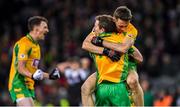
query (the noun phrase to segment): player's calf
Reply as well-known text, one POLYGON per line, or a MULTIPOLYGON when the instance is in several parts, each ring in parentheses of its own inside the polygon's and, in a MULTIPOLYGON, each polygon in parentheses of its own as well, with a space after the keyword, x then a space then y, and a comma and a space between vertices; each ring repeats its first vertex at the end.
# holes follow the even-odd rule
POLYGON ((93 73, 92 75, 88 77, 88 78, 84 83, 81 88, 82 105, 84 106, 94 106, 94 102, 92 96, 92 94, 94 91, 96 83, 96 73, 93 73))
POLYGON ((129 74, 127 78, 127 83, 130 88, 130 91, 131 89, 133 99, 135 106, 143 106, 144 104, 144 94, 139 82, 139 78, 137 72, 135 71, 129 71, 129 74))

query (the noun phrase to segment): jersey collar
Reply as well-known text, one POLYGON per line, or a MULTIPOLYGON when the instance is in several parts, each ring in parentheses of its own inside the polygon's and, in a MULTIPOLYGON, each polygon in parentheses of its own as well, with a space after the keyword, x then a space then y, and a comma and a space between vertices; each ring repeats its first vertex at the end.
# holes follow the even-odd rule
POLYGON ((99 36, 103 38, 105 37, 109 37, 113 34, 118 34, 114 32, 110 33, 112 32, 102 32, 104 33, 100 33, 99 36))
POLYGON ((35 44, 38 44, 38 42, 33 39, 32 36, 28 33, 26 36, 27 38, 35 44))
POLYGON ((103 38, 104 37, 108 37, 112 35, 112 33, 102 32, 104 33, 100 33, 99 36, 103 38))

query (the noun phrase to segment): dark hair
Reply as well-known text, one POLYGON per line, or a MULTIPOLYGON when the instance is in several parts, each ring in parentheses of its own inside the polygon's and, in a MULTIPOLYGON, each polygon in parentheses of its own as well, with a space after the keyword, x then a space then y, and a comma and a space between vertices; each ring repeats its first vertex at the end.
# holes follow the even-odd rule
POLYGON ((28 20, 28 27, 29 31, 32 31, 35 25, 41 25, 39 24, 43 21, 47 23, 48 23, 48 21, 45 17, 39 16, 32 16, 34 17, 30 17, 28 20))
POLYGON ((108 15, 98 15, 98 17, 97 15, 95 19, 99 21, 99 28, 104 28, 105 30, 105 32, 117 32, 116 24, 115 23, 112 16, 108 15))
POLYGON ((130 21, 132 18, 131 10, 125 6, 122 6, 118 7, 115 11, 113 15, 117 20, 118 18, 125 21, 130 21))

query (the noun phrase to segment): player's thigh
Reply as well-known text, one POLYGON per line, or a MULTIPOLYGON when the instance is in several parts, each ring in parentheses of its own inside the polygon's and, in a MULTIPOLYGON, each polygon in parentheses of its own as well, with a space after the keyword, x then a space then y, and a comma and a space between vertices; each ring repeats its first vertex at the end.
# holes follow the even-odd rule
POLYGON ((109 93, 112 91, 109 89, 110 85, 111 84, 105 83, 101 83, 97 85, 95 93, 95 99, 96 97, 95 104, 97 106, 110 106, 109 95, 109 93))
POLYGON ((22 84, 17 84, 12 86, 12 89, 8 92, 10 92, 10 95, 14 103, 17 99, 26 98, 30 98, 28 97, 35 98, 35 95, 34 90, 30 90, 29 87, 28 89, 26 85, 25 87, 25 85, 21 83, 22 84))
POLYGON ((83 91, 93 92, 95 90, 96 82, 97 78, 96 80, 96 72, 92 74, 86 79, 86 80, 83 84, 81 88, 82 92, 83 91))
POLYGON ((101 83, 97 85, 96 94, 95 92, 96 98, 96 106, 130 106, 130 101, 128 91, 125 83, 118 83, 104 82, 106 83, 101 83))
POLYGON ((28 98, 20 98, 16 100, 17 107, 18 106, 34 106, 34 103, 32 98, 30 97, 26 97, 28 98))

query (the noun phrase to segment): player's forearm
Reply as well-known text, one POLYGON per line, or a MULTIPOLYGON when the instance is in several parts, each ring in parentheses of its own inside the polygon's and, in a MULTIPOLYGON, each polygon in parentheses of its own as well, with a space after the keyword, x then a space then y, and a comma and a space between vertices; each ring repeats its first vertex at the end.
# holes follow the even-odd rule
POLYGON ((18 72, 22 75, 26 77, 32 78, 32 75, 34 75, 30 72, 29 71, 25 66, 26 65, 26 61, 19 60, 18 63, 18 72))
POLYGON ((135 47, 134 46, 134 50, 133 54, 130 55, 138 62, 141 63, 143 62, 143 57, 139 50, 135 47))
POLYGON ((103 47, 99 47, 92 44, 93 43, 84 42, 82 46, 82 49, 86 50, 93 53, 102 54, 103 52, 104 47, 103 49, 103 47))
POLYGON ((28 71, 25 67, 18 67, 18 72, 22 75, 26 77, 32 78, 32 76, 33 74, 28 71))
POLYGON ((127 44, 119 43, 114 43, 107 41, 104 40, 103 42, 103 46, 107 48, 109 48, 113 50, 117 51, 121 53, 126 53, 129 47, 127 44))
POLYGON ((47 79, 49 79, 49 74, 45 72, 43 72, 43 77, 47 79))
POLYGON ((121 53, 126 53, 129 49, 134 43, 134 39, 133 39, 126 37, 125 37, 121 43, 115 43, 104 40, 103 42, 103 46, 108 48, 112 49, 121 53))

